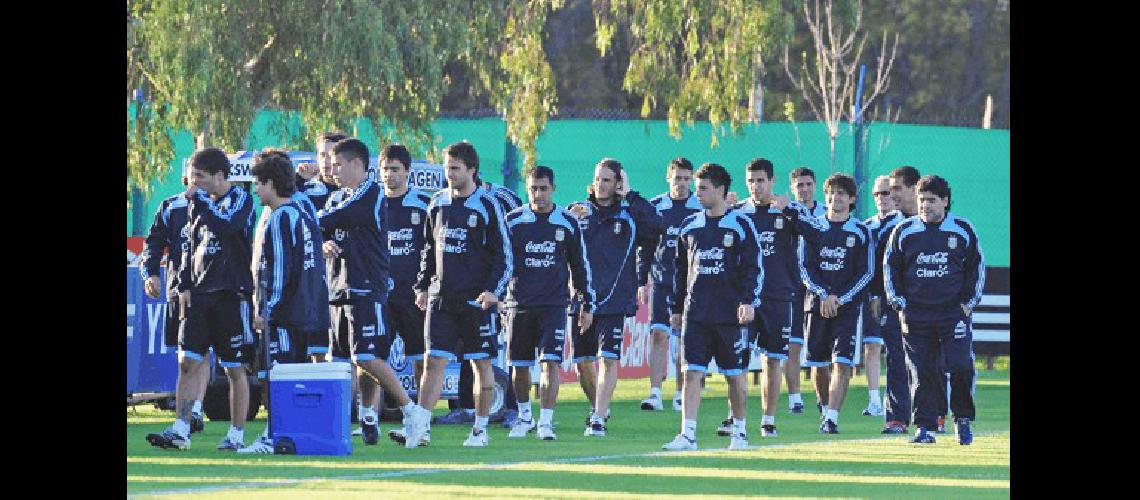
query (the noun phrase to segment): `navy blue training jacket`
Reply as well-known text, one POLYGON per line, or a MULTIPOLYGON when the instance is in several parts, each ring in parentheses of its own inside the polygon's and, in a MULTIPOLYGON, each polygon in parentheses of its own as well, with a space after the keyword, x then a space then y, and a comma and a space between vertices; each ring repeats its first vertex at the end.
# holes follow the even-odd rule
POLYGON ((529 205, 524 205, 506 214, 506 221, 514 258, 514 272, 509 284, 506 307, 524 309, 528 307, 545 306, 567 307, 570 299, 569 281, 573 281, 574 297, 592 313, 596 302, 596 294, 592 286, 588 254, 577 219, 563 208, 554 205, 551 212, 544 214, 534 212, 529 205))
POLYGON ((331 232, 332 238, 343 251, 338 257, 326 259, 329 301, 340 301, 355 297, 367 297, 379 302, 386 301, 389 284, 389 256, 385 230, 384 195, 381 187, 373 180, 365 180, 354 189, 344 189, 330 196, 324 209, 318 212, 318 221, 326 239, 331 232))
POLYGON ((450 307, 465 304, 474 305, 474 301, 483 291, 490 291, 501 300, 506 292, 507 284, 512 274, 513 258, 501 208, 494 196, 482 187, 477 187, 469 197, 453 197, 450 189, 441 190, 432 196, 429 205, 424 247, 421 253, 420 269, 414 290, 427 291, 441 299, 441 307, 450 307))
POLYGON ((325 275, 325 262, 321 249, 323 242, 318 222, 298 202, 292 201, 279 207, 271 212, 263 236, 257 275, 259 290, 259 313, 268 325, 311 332, 323 332, 330 327, 330 316, 328 304, 328 292, 325 275))
POLYGON ((589 212, 584 218, 579 220, 585 239, 593 280, 593 285, 598 297, 594 314, 613 314, 632 315, 637 311, 636 289, 647 281, 653 253, 664 229, 661 219, 655 208, 635 191, 631 191, 618 202, 605 207, 598 205, 592 194, 587 200, 573 204, 585 206, 589 212))
POLYGON ((142 257, 142 264, 139 269, 144 280, 150 276, 159 276, 164 248, 168 251, 166 280, 168 299, 176 292, 178 269, 187 244, 187 200, 181 193, 163 200, 155 214, 152 224, 145 239, 145 245, 142 257))
POLYGON ((798 250, 802 226, 809 225, 808 231, 819 232, 826 228, 825 222, 810 214, 804 206, 792 200, 782 212, 769 206, 758 207, 751 198, 737 204, 734 208, 749 218, 752 222, 757 233, 757 239, 763 262, 764 274, 763 298, 781 301, 790 301, 802 296, 799 291, 804 287, 800 273, 800 255, 798 250))
POLYGON ((695 213, 704 211, 694 192, 685 200, 673 200, 667 192, 650 199, 650 203, 656 208, 661 217, 664 228, 664 233, 659 240, 654 252, 653 264, 650 268, 650 280, 656 286, 671 290, 673 286, 672 279, 674 272, 677 238, 685 218, 695 213))
POLYGON ((704 212, 691 215, 685 219, 677 239, 674 282, 674 303, 670 305, 672 314, 684 313, 686 320, 738 325, 737 310, 740 304, 760 305, 764 278, 764 269, 757 242, 755 229, 750 219, 738 211, 730 209, 723 216, 713 217, 704 212))
POLYGON ((840 306, 861 301, 865 295, 866 287, 874 275, 874 242, 869 231, 863 223, 850 217, 846 221, 840 222, 825 221, 828 227, 820 232, 805 231, 800 249, 802 254, 801 275, 808 292, 808 299, 805 303, 805 311, 818 311, 819 303, 829 295, 836 295, 840 306))
POLYGON ((985 279, 985 263, 976 232, 970 222, 948 212, 941 223, 926 224, 917 216, 905 219, 892 230, 885 255, 884 274, 887 301, 897 310, 904 313, 907 321, 937 321, 959 317, 962 313, 960 306, 965 305, 972 310, 982 298, 985 279))
POLYGON ((391 265, 389 303, 398 302, 406 304, 414 303, 415 295, 414 288, 419 270, 425 238, 424 229, 428 223, 427 211, 431 198, 428 194, 411 187, 404 195, 397 197, 385 197, 383 201, 387 215, 387 241, 391 265))
POLYGON ((253 197, 235 184, 215 201, 203 190, 197 189, 189 201, 187 214, 189 227, 186 250, 182 255, 177 290, 198 293, 206 293, 229 290, 238 293, 250 293, 253 288, 251 265, 252 254, 251 229, 254 222, 253 197))
POLYGON ((871 232, 875 244, 876 258, 874 267, 875 271, 874 277, 868 287, 869 298, 881 298, 884 294, 883 266, 885 261, 885 254, 890 233, 896 225, 906 218, 900 211, 894 210, 884 214, 877 214, 865 220, 864 223, 871 232))

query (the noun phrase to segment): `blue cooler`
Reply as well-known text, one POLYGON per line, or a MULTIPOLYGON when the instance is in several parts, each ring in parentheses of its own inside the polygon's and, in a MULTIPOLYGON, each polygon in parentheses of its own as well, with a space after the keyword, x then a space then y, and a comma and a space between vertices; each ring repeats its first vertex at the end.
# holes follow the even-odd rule
POLYGON ((351 384, 351 364, 346 362, 279 364, 270 369, 270 419, 276 453, 304 455, 352 455, 352 446, 350 422, 351 384))

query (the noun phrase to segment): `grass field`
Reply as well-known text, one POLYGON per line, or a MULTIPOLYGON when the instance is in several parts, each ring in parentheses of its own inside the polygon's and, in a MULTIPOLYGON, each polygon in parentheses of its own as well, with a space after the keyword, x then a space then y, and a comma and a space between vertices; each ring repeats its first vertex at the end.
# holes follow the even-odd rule
MULTIPOLYGON (((726 385, 720 375, 710 378, 700 411, 697 452, 663 452, 660 447, 678 432, 681 413, 672 411, 648 412, 638 409, 639 402, 648 392, 648 379, 619 381, 606 438, 581 436, 588 403, 576 383, 563 385, 555 415, 557 442, 506 438, 507 430, 492 424, 488 449, 462 448, 469 426, 433 425, 431 447, 409 451, 386 440, 367 448, 355 437, 352 457, 244 456, 214 450, 228 427, 228 422, 208 422, 204 433, 194 434, 190 451, 162 450, 150 446, 143 437, 168 426, 174 414, 145 406, 127 409, 127 486, 129 495, 142 497, 181 495, 239 498, 415 497, 462 495, 477 497, 759 497, 1008 497, 1010 493, 1010 393, 1007 357, 990 372, 979 368, 975 402, 978 409, 973 446, 959 446, 951 430, 933 446, 909 445, 909 436, 880 436, 881 418, 860 415, 868 400, 864 376, 855 377, 839 420, 841 435, 820 435, 810 381, 804 381, 805 415, 788 415, 785 395, 776 416, 780 437, 762 440, 759 434, 760 415, 759 386, 749 386, 748 428, 752 450, 725 451, 729 439, 716 436, 713 430, 726 413, 726 385)), ((248 443, 264 429, 265 410, 245 430, 248 443)), ((382 422, 382 433, 399 424, 382 422)), ((673 381, 666 380, 665 393, 671 394, 673 381)), ((445 413, 442 401, 435 414, 445 413)))

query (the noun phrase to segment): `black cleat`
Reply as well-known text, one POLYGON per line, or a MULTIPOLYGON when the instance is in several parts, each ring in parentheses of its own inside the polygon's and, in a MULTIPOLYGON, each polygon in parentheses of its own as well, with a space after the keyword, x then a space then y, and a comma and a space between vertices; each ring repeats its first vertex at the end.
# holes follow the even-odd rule
POLYGON ((719 436, 727 437, 732 435, 732 426, 733 422, 731 416, 722 421, 719 427, 717 428, 716 433, 719 436))
POLYGON ((204 431, 204 417, 199 413, 192 413, 191 417, 190 426, 190 434, 204 431))
POLYGON ((374 421, 369 423, 367 418, 362 418, 361 420, 362 438, 364 445, 374 445, 378 443, 379 433, 378 423, 374 421))
POLYGON ((167 429, 160 433, 151 433, 146 436, 147 441, 153 446, 165 449, 177 449, 184 450, 190 448, 190 439, 178 434, 172 429, 167 429))
POLYGON ((821 434, 839 434, 839 432, 837 423, 829 419, 824 419, 819 428, 821 434))

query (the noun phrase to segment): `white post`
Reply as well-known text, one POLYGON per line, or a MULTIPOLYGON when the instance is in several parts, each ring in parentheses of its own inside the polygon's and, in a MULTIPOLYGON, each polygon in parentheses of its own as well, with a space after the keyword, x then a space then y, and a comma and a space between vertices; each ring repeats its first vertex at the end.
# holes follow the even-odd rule
POLYGON ((987 130, 991 128, 992 101, 992 95, 988 94, 986 100, 982 128, 987 130))

